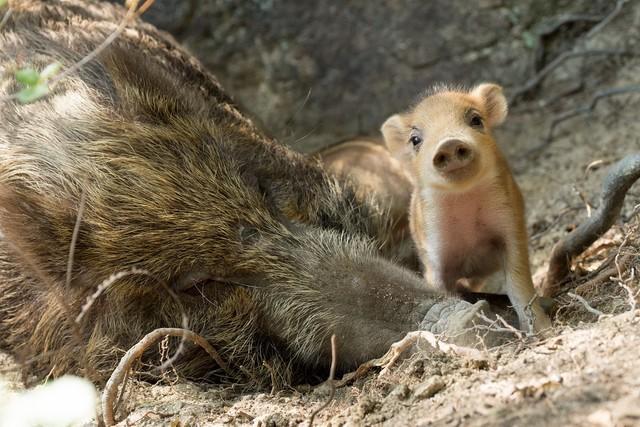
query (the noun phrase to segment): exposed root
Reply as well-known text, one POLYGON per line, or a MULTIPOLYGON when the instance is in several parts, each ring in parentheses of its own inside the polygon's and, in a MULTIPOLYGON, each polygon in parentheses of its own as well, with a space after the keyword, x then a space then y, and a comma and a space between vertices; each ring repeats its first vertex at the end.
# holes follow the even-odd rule
POLYGON ((374 366, 379 366, 384 367, 378 376, 383 376, 387 374, 398 359, 408 350, 412 347, 417 344, 418 340, 423 339, 432 347, 438 351, 455 355, 474 360, 486 360, 485 355, 479 350, 447 343, 439 339, 431 332, 422 330, 410 332, 401 340, 393 344, 388 352, 383 356, 375 361, 374 366))
POLYGON ((312 413, 309 419, 309 427, 312 427, 316 415, 326 408, 332 401, 335 395, 336 386, 334 383, 335 374, 337 362, 337 351, 336 336, 334 333, 331 337, 331 353, 332 357, 331 362, 329 378, 328 377, 327 383, 330 387, 330 393, 328 398, 326 402, 312 413))
POLYGON ((617 55, 619 56, 631 54, 628 52, 623 50, 609 49, 590 49, 586 50, 572 50, 564 52, 557 57, 538 72, 522 86, 516 89, 511 96, 509 103, 514 105, 518 99, 538 86, 550 73, 568 60, 572 58, 590 56, 606 56, 617 55))
POLYGON ((635 93, 640 92, 640 85, 629 85, 616 88, 611 88, 597 92, 591 99, 588 104, 569 110, 563 112, 555 116, 552 120, 548 130, 547 135, 543 142, 539 145, 528 150, 525 154, 525 156, 538 154, 549 145, 550 145, 553 140, 555 128, 561 123, 577 116, 593 112, 599 102, 603 99, 610 97, 631 93, 635 93))
POLYGON ((571 263, 574 257, 580 254, 608 230, 619 216, 627 191, 640 177, 640 152, 626 156, 613 166, 604 180, 601 192, 601 200, 598 209, 594 211, 593 215, 553 247, 548 270, 542 289, 545 296, 550 297, 557 294, 559 285, 569 276, 571 263))
POLYGON ((585 299, 578 295, 567 291, 567 295, 581 303, 584 308, 591 313, 597 316, 598 320, 603 317, 605 316, 605 314, 599 310, 596 309, 592 307, 591 306, 585 299))
POLYGON ((496 319, 492 320, 483 313, 479 312, 480 313, 476 313, 476 318, 477 317, 488 324, 474 324, 475 329, 490 331, 495 332, 503 332, 513 334, 520 340, 524 340, 525 336, 522 331, 521 331, 510 324, 501 316, 497 314, 495 315, 496 319))
POLYGON ((179 328, 159 328, 149 333, 126 352, 113 372, 106 384, 101 400, 104 423, 107 427, 115 425, 114 410, 114 402, 117 396, 118 388, 123 383, 134 363, 140 359, 144 352, 166 336, 180 337, 190 341, 202 347, 217 364, 221 368, 227 372, 229 372, 228 368, 226 364, 209 342, 199 335, 191 331, 179 328))
POLYGON ((562 53, 544 67, 520 87, 514 90, 509 100, 509 105, 514 105, 521 97, 534 89, 554 70, 570 58, 599 55, 623 55, 628 53, 623 51, 607 49, 596 49, 578 50, 577 46, 581 44, 584 45, 584 41, 588 40, 605 27, 619 15, 624 5, 629 0, 618 0, 613 10, 601 19, 599 23, 597 24, 569 50, 562 53))

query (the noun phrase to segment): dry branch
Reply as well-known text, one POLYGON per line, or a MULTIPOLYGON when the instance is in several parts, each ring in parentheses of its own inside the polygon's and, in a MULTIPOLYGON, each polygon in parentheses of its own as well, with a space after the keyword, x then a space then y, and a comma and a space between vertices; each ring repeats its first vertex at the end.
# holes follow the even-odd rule
POLYGON ((586 105, 562 112, 554 117, 549 127, 546 138, 544 140, 541 144, 529 150, 524 156, 538 153, 549 145, 553 140, 554 132, 557 126, 561 123, 572 118, 583 114, 587 114, 593 112, 597 105, 602 99, 614 96, 631 93, 640 92, 640 85, 630 85, 616 88, 612 88, 597 92, 586 105))
POLYGON ((154 345, 159 340, 167 336, 180 337, 196 344, 203 348, 220 367, 228 373, 229 371, 226 364, 208 341, 199 335, 189 330, 178 328, 159 328, 145 335, 139 342, 129 349, 121 359, 118 365, 111 375, 106 384, 101 400, 104 422, 107 427, 115 425, 115 421, 113 408, 117 395, 118 388, 123 382, 133 364, 140 359, 144 352, 154 345))
POLYGON ((331 356, 332 356, 330 368, 330 372, 329 377, 327 381, 330 387, 330 392, 329 396, 324 404, 312 413, 309 419, 309 427, 312 427, 315 417, 330 404, 334 397, 335 393, 336 387, 334 383, 335 374, 337 363, 337 351, 336 336, 334 333, 331 337, 331 356))
POLYGON ((4 14, 1 20, 0 21, 0 30, 5 26, 11 16, 12 12, 11 8, 10 10, 9 8, 4 14))
POLYGON ((535 88, 554 70, 570 58, 585 56, 604 55, 612 55, 616 54, 620 55, 629 54, 626 52, 617 50, 597 49, 578 50, 576 46, 589 39, 601 30, 620 14, 623 6, 629 0, 618 0, 613 10, 605 16, 583 37, 578 42, 574 47, 562 53, 544 67, 520 87, 514 90, 509 100, 509 104, 513 105, 522 96, 535 88))
POLYGON ((443 341, 430 331, 422 330, 410 332, 401 340, 393 344, 388 352, 382 358, 375 360, 375 366, 383 366, 380 376, 386 375, 394 364, 402 355, 406 351, 414 345, 422 338, 434 349, 443 353, 449 354, 473 360, 486 360, 485 355, 479 350, 469 347, 465 347, 454 344, 450 344, 443 341))
POLYGON ((609 49, 589 49, 587 50, 579 50, 581 51, 572 50, 564 52, 557 57, 538 72, 523 85, 513 91, 509 101, 510 104, 515 104, 519 98, 534 89, 554 70, 568 60, 573 58, 589 56, 628 55, 631 53, 623 50, 609 49))
POLYGON ((594 308, 582 297, 576 294, 567 291, 567 295, 581 303, 586 310, 595 315, 600 319, 601 317, 605 316, 605 314, 599 310, 598 310, 594 308))
POLYGON ((600 205, 593 215, 553 247, 548 269, 543 288, 544 296, 552 296, 557 292, 556 287, 570 274, 570 266, 573 258, 581 253, 586 249, 611 227, 619 215, 627 192, 632 185, 640 178, 640 152, 627 156, 611 167, 609 172, 603 181, 600 205))

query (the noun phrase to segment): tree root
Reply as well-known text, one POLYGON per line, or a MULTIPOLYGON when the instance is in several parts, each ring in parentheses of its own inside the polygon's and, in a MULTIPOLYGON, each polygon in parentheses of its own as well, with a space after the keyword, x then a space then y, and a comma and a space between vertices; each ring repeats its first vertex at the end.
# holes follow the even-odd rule
POLYGON ((551 297, 558 294, 560 285, 570 274, 570 266, 573 259, 584 251, 610 228, 619 216, 627 191, 640 177, 640 152, 626 156, 613 166, 603 181, 600 205, 593 215, 553 247, 550 259, 548 271, 542 287, 544 296, 551 297))
POLYGON ((559 124, 565 121, 575 117, 593 112, 597 105, 602 99, 627 94, 640 92, 640 85, 629 85, 620 87, 607 89, 598 92, 593 95, 588 104, 572 109, 563 112, 555 116, 550 123, 546 136, 542 143, 528 150, 524 155, 537 157, 545 148, 551 144, 554 138, 554 131, 559 124))
POLYGON ((194 343, 202 347, 223 370, 229 372, 228 368, 226 364, 215 349, 210 345, 208 341, 199 335, 189 330, 178 328, 159 328, 145 335, 139 342, 129 349, 121 359, 118 365, 111 375, 104 389, 101 401, 102 410, 104 422, 107 427, 113 426, 115 422, 113 407, 117 396, 118 387, 123 383, 129 371, 134 363, 139 360, 143 353, 161 339, 167 336, 181 337, 194 343))
POLYGON ((313 412, 310 417, 308 427, 312 427, 316 416, 327 407, 329 406, 335 396, 336 386, 334 382, 335 374, 337 363, 337 351, 336 336, 334 333, 331 337, 331 353, 332 357, 331 361, 329 379, 328 377, 327 383, 330 387, 330 392, 328 397, 324 404, 313 412))

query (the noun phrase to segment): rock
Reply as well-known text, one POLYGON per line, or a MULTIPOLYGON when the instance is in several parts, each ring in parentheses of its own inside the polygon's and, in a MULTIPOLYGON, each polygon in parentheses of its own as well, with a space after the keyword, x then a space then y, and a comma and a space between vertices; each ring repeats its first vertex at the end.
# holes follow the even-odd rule
POLYGON ((388 398, 395 400, 404 400, 409 396, 411 391, 407 385, 405 384, 399 384, 389 393, 388 398))
POLYGON ((445 381, 439 376, 433 376, 423 383, 419 385, 415 388, 413 392, 414 398, 419 399, 427 399, 432 397, 438 393, 446 387, 445 381))

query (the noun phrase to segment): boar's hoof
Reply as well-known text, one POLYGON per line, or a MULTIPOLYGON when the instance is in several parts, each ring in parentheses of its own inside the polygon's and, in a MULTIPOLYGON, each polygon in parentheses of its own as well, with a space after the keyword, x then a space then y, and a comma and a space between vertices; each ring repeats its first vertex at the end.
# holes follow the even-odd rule
POLYGON ((487 322, 478 316, 481 314, 490 319, 496 318, 488 303, 484 300, 478 301, 474 304, 460 300, 445 300, 436 304, 428 311, 420 325, 420 329, 442 336, 446 342, 461 346, 477 348, 498 346, 509 339, 513 339, 513 334, 489 328, 487 322))

